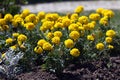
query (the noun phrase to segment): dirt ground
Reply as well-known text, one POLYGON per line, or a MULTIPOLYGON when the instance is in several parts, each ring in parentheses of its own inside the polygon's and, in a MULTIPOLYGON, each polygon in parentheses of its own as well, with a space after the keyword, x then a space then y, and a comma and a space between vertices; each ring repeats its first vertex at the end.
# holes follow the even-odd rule
POLYGON ((108 65, 105 60, 104 60, 89 62, 82 64, 71 64, 64 70, 62 74, 58 75, 56 75, 52 73, 44 71, 39 67, 37 67, 31 71, 26 73, 23 73, 17 76, 16 75, 16 80, 120 80, 120 57, 112 57, 110 58, 111 62, 109 67, 108 65))

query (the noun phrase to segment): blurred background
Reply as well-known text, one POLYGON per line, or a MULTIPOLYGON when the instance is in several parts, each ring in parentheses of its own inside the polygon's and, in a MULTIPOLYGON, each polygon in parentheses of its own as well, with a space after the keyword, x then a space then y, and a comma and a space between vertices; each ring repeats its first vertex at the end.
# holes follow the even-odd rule
POLYGON ((9 13, 14 14, 12 15, 19 13, 24 9, 29 9, 31 12, 36 13, 40 11, 51 12, 72 12, 76 7, 80 5, 84 6, 85 10, 94 10, 101 7, 103 8, 112 9, 120 9, 120 0, 0 0, 0 13, 4 15, 4 14, 9 13))

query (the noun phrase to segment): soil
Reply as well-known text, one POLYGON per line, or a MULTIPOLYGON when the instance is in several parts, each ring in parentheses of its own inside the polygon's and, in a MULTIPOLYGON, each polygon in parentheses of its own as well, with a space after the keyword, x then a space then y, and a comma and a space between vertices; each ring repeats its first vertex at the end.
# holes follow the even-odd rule
POLYGON ((118 57, 111 57, 110 59, 110 63, 108 64, 107 60, 104 59, 104 60, 95 61, 91 62, 87 62, 83 64, 77 63, 79 64, 71 64, 66 68, 64 70, 62 74, 58 75, 57 75, 53 73, 51 73, 41 69, 40 66, 38 66, 33 69, 29 72, 23 73, 19 75, 17 75, 15 80, 120 80, 120 56, 118 57))

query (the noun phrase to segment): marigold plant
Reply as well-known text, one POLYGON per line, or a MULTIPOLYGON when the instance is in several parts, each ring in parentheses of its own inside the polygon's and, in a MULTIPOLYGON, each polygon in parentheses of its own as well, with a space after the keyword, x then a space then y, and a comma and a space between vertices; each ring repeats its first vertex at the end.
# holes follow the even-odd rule
POLYGON ((24 10, 19 14, 14 15, 8 14, 2 17, 0 17, 0 47, 1 51, 4 50, 8 50, 9 48, 16 52, 16 55, 19 51, 20 52, 24 53, 22 57, 18 62, 18 66, 22 68, 23 70, 27 70, 33 67, 33 66, 40 65, 44 68, 50 71, 58 73, 58 74, 63 71, 63 69, 69 65, 69 61, 71 61, 72 63, 88 61, 89 60, 93 60, 103 58, 107 58, 109 57, 109 53, 113 48, 114 50, 117 43, 116 43, 119 38, 120 37, 117 37, 119 32, 115 29, 117 28, 111 26, 111 20, 115 13, 111 10, 106 9, 102 8, 97 9, 96 11, 88 15, 83 15, 81 14, 84 9, 84 7, 82 6, 78 6, 74 11, 74 12, 69 14, 63 15, 61 15, 57 13, 46 13, 43 11, 41 11, 36 14, 30 12, 30 10, 26 9, 24 10), (77 60, 75 62, 72 60, 77 60), (39 63, 43 63, 42 65, 39 63))

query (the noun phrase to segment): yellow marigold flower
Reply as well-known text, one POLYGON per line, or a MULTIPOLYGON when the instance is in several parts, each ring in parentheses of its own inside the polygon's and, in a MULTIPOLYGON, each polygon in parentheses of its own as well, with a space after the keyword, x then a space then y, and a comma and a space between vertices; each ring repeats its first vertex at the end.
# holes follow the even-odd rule
POLYGON ((63 26, 63 27, 67 27, 71 24, 71 20, 67 18, 66 18, 62 20, 63 26))
POLYGON ((56 21, 59 17, 60 16, 56 13, 48 13, 47 15, 46 13, 45 19, 49 21, 56 21))
POLYGON ((80 51, 76 48, 72 48, 74 49, 70 50, 70 54, 74 57, 78 57, 80 55, 80 51))
POLYGON ((100 14, 102 14, 102 11, 105 9, 103 8, 100 8, 96 9, 96 12, 100 14))
POLYGON ((73 30, 77 31, 79 26, 78 24, 73 23, 71 24, 70 24, 68 28, 70 31, 75 31, 73 30))
POLYGON ((18 23, 17 22, 13 20, 12 25, 14 26, 12 27, 17 27, 18 25, 18 23))
POLYGON ((44 26, 40 26, 40 31, 46 32, 45 31, 48 29, 44 26))
POLYGON ((34 21, 36 19, 36 15, 34 14, 30 14, 28 15, 31 21, 34 21))
POLYGON ((19 36, 19 33, 13 33, 12 36, 16 38, 19 36))
POLYGON ((54 34, 55 37, 62 37, 62 32, 60 31, 55 31, 54 34))
POLYGON ((78 30, 84 31, 85 29, 85 28, 80 26, 79 28, 78 26, 78 30))
POLYGON ((43 50, 52 50, 53 48, 53 46, 48 42, 47 42, 43 44, 43 50))
POLYGON ((95 26, 96 24, 96 22, 95 21, 91 21, 91 24, 92 22, 95 26))
POLYGON ((44 43, 48 42, 47 41, 43 39, 40 39, 37 43, 37 45, 42 47, 44 43))
POLYGON ((112 38, 110 37, 106 37, 105 40, 107 43, 111 43, 112 42, 112 38))
POLYGON ((13 43, 13 39, 12 38, 8 38, 7 40, 6 38, 6 44, 10 44, 13 43))
POLYGON ((57 28, 63 28, 63 24, 64 23, 58 22, 56 23, 55 23, 54 27, 57 28))
POLYGON ((70 18, 72 20, 77 20, 79 16, 77 15, 79 14, 73 13, 70 18))
POLYGON ((50 39, 54 37, 53 33, 52 32, 48 32, 47 34, 47 38, 50 39))
POLYGON ((24 9, 21 14, 20 16, 23 18, 24 18, 30 14, 30 10, 28 9, 24 9))
POLYGON ((53 37, 52 39, 52 43, 55 44, 60 44, 60 37, 53 37))
POLYGON ((6 14, 4 17, 4 18, 6 21, 10 21, 11 22, 13 18, 14 17, 10 14, 6 14))
POLYGON ((94 36, 90 35, 88 35, 87 37, 87 41, 88 40, 94 41, 94 36))
POLYGON ((17 37, 17 41, 22 41, 22 42, 27 40, 27 36, 23 35, 25 34, 21 34, 17 37))
POLYGON ((33 23, 29 22, 25 24, 26 29, 28 30, 32 30, 36 27, 35 26, 33 23))
POLYGON ((84 10, 84 7, 82 6, 77 6, 79 7, 75 8, 74 12, 79 14, 80 13, 84 10))
POLYGON ((4 25, 3 24, 2 29, 6 31, 7 29, 8 31, 9 27, 8 25, 4 25))
POLYGON ((108 18, 106 17, 104 17, 100 19, 99 23, 105 26, 109 25, 108 24, 108 18))
POLYGON ((40 54, 44 51, 43 50, 40 46, 38 46, 34 48, 34 52, 38 54, 40 54))
POLYGON ((116 34, 117 33, 113 30, 109 30, 106 32, 106 36, 110 37, 114 37, 116 34))
POLYGON ((37 15, 39 19, 40 20, 45 18, 45 12, 43 11, 40 12, 39 11, 37 15))
POLYGON ((83 16, 79 17, 78 21, 82 24, 87 24, 88 22, 88 17, 86 16, 83 16))
POLYGON ((17 49, 17 45, 14 45, 10 47, 12 50, 16 50, 17 49))
POLYGON ((114 16, 114 12, 111 10, 107 10, 103 12, 103 15, 109 17, 107 18, 112 18, 114 16))
POLYGON ((42 25, 43 27, 47 29, 51 29, 52 26, 53 28, 54 22, 52 21, 45 21, 42 25))
POLYGON ((18 19, 16 18, 21 17, 20 14, 15 14, 13 19, 18 19))
POLYGON ((109 50, 110 49, 113 49, 115 47, 112 45, 108 45, 109 50))
POLYGON ((103 50, 104 48, 104 44, 102 43, 98 43, 96 46, 97 49, 99 50, 103 50))
POLYGON ((89 18, 94 21, 99 20, 100 19, 100 15, 97 13, 93 13, 89 15, 89 18))
POLYGON ((90 30, 94 29, 95 26, 94 23, 91 22, 91 23, 86 24, 88 25, 88 29, 86 30, 90 30))
POLYGON ((73 48, 74 47, 74 43, 72 39, 68 39, 64 41, 65 47, 68 48, 73 48))
POLYGON ((20 17, 16 17, 18 18, 14 19, 15 22, 21 24, 24 20, 20 17))
POLYGON ((80 33, 77 31, 72 31, 69 35, 70 38, 74 40, 78 40, 79 36, 80 38, 80 33))
POLYGON ((6 23, 5 19, 1 18, 3 19, 0 19, 0 25, 6 25, 6 23))

